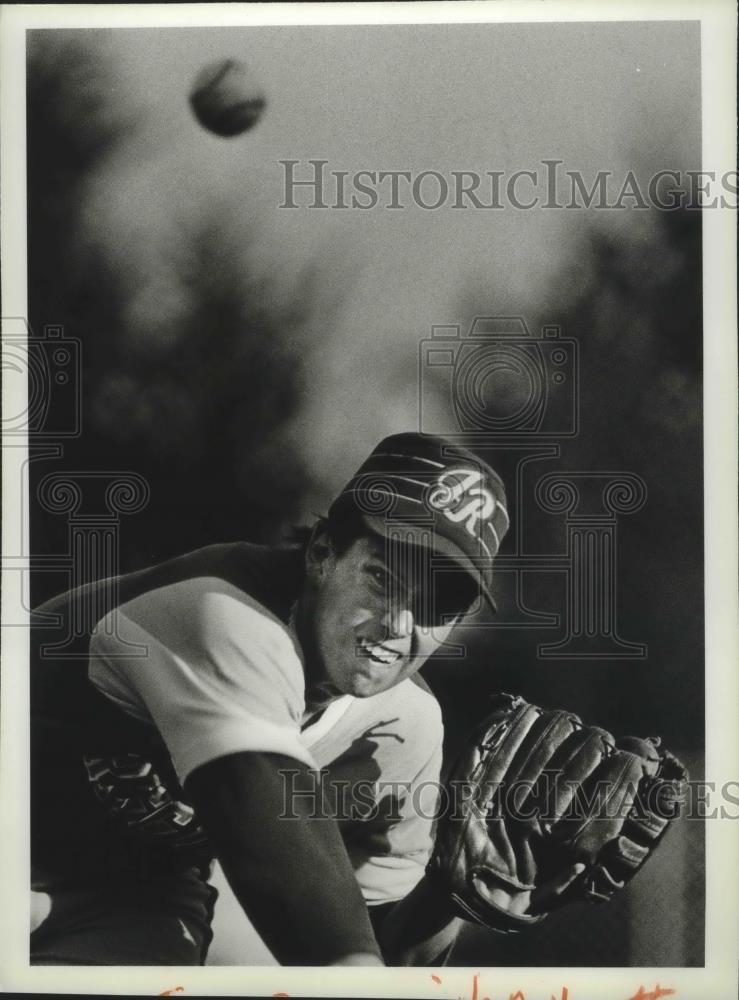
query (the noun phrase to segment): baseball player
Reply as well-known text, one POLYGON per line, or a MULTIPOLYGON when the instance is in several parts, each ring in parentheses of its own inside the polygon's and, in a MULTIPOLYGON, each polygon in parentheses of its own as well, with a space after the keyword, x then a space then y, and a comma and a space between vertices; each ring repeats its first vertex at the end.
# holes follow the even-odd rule
MULTIPOLYGON (((480 597, 492 603, 492 563, 509 523, 503 486, 495 471, 469 451, 438 438, 410 433, 387 438, 372 452, 304 542, 272 547, 241 543, 210 546, 156 566, 61 595, 36 610, 32 633, 32 890, 49 904, 30 937, 33 964, 186 965, 205 961, 216 892, 208 881, 216 858, 252 925, 282 964, 435 964, 445 960, 463 916, 509 932, 540 918, 600 864, 599 847, 560 837, 556 863, 537 867, 530 847, 544 827, 528 828, 526 879, 517 867, 521 844, 493 822, 488 800, 483 816, 443 819, 435 829, 443 735, 440 708, 417 671, 480 597), (75 656, 56 657, 53 650, 71 635, 76 636, 75 656), (86 635, 77 626, 94 607, 96 626, 86 635)), ((555 740, 546 713, 523 714, 515 699, 479 742, 466 773, 480 790, 493 744, 532 740, 556 754, 556 745, 574 739, 577 780, 613 755, 572 717, 555 740)), ((498 779, 510 773, 510 756, 496 760, 498 779)), ((613 821, 607 839, 612 842, 622 829, 613 821)))

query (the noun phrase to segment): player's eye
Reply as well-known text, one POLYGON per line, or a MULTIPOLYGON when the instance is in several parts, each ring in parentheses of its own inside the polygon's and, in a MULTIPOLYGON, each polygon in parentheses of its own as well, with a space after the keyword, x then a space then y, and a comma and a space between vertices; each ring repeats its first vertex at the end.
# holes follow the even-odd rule
POLYGON ((436 573, 429 588, 419 590, 417 603, 414 613, 419 624, 426 626, 441 626, 446 625, 466 614, 476 603, 478 595, 477 586, 472 578, 466 573, 436 573))
POLYGON ((390 572, 384 565, 376 563, 367 566, 367 572, 372 582, 373 589, 378 596, 388 601, 392 604, 405 606, 408 602, 408 595, 401 581, 390 572))
POLYGON ((388 589, 389 579, 389 575, 383 567, 376 565, 369 565, 367 568, 367 573, 376 585, 384 590, 388 589))

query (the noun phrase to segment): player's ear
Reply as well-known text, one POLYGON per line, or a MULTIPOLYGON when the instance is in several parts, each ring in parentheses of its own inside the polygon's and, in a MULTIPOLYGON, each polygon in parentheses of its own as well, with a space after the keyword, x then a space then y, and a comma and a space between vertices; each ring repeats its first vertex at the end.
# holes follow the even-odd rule
POLYGON ((306 549, 306 568, 309 579, 317 580, 322 577, 335 553, 326 521, 320 520, 314 527, 306 549))

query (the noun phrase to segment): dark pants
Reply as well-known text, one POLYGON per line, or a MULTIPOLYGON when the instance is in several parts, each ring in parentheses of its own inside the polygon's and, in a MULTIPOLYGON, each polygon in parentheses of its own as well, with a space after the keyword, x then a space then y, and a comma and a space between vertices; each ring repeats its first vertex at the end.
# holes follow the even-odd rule
POLYGON ((155 883, 138 883, 46 889, 52 901, 50 914, 30 936, 30 965, 203 965, 212 938, 211 921, 217 892, 193 870, 175 878, 155 883))

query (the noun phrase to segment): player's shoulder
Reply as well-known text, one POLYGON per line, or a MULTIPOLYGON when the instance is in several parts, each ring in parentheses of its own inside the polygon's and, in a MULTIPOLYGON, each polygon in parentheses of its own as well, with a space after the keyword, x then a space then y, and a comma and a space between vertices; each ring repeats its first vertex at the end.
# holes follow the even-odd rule
POLYGON ((187 580, 217 578, 228 582, 241 591, 253 597, 259 605, 285 618, 303 571, 302 550, 297 546, 271 546, 239 541, 208 545, 115 577, 105 578, 50 598, 33 610, 32 623, 47 634, 51 624, 61 622, 60 627, 68 629, 67 620, 86 618, 92 608, 99 609, 101 617, 116 606, 120 607, 136 598, 187 580))
POLYGON ((406 691, 405 696, 416 705, 423 708, 426 713, 441 719, 441 708, 438 699, 427 682, 418 671, 404 681, 406 691))
POLYGON ((195 707, 215 701, 240 703, 247 699, 252 709, 259 706, 264 718, 275 714, 275 705, 288 705, 291 717, 299 718, 304 699, 304 676, 301 652, 288 626, 255 598, 224 579, 204 576, 182 579, 133 598, 114 609, 99 624, 90 641, 89 679, 95 686, 127 703, 130 690, 161 705, 164 691, 172 706, 195 707), (132 653, 136 648, 147 651, 144 657, 132 653))
POLYGON ((407 678, 388 692, 394 715, 397 715, 406 733, 406 739, 416 745, 421 745, 432 751, 443 739, 443 721, 441 707, 438 700, 424 679, 418 673, 407 678))
POLYGON ((301 551, 292 546, 268 546, 245 542, 212 544, 117 579, 117 609, 122 615, 158 632, 176 627, 188 635, 198 634, 205 639, 217 640, 219 635, 230 639, 246 628, 246 635, 284 645, 291 640, 286 626, 289 610, 300 589, 303 570, 301 551))
POLYGON ((443 740, 444 733, 443 716, 441 706, 436 696, 423 678, 418 674, 409 679, 411 690, 410 695, 417 717, 423 718, 423 724, 427 734, 427 740, 437 749, 443 740))
POLYGON ((292 592, 298 585, 303 572, 303 556, 301 547, 293 545, 271 546, 242 541, 214 544, 189 552, 120 578, 119 589, 122 600, 180 581, 198 578, 218 578, 227 581, 265 606, 283 612, 287 602, 292 601, 292 592))
POLYGON ((124 618, 134 622, 153 637, 166 639, 168 645, 189 645, 191 649, 213 652, 225 648, 243 652, 257 648, 278 658, 281 654, 297 654, 297 644, 287 624, 273 611, 254 596, 223 577, 204 575, 178 580, 131 599, 120 606, 119 611, 124 618))

